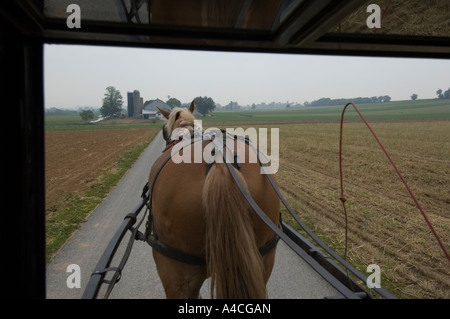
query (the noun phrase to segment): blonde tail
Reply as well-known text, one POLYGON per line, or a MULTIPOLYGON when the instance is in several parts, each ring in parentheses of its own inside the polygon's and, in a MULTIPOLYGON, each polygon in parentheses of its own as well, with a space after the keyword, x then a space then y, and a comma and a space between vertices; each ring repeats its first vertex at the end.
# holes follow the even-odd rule
MULTIPOLYGON (((233 180, 224 163, 215 163, 211 168, 206 178, 203 190, 202 197, 206 223, 206 255, 208 271, 211 276, 211 295, 214 296, 214 287, 216 287, 216 298, 253 298, 258 299, 267 297, 262 259, 255 241, 255 236, 250 215, 253 211, 241 193, 233 180)), ((243 184, 247 188, 246 183, 241 173, 235 170, 243 184)))

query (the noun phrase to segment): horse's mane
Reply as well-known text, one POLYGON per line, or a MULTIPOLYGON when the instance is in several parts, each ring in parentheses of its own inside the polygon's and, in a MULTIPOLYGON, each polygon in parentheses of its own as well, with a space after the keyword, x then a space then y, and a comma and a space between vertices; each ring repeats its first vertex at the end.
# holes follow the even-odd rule
POLYGON ((179 128, 185 128, 189 130, 189 132, 193 132, 194 128, 194 122, 195 118, 189 110, 185 108, 175 107, 170 113, 170 115, 164 127, 166 136, 170 137, 174 129, 179 128))

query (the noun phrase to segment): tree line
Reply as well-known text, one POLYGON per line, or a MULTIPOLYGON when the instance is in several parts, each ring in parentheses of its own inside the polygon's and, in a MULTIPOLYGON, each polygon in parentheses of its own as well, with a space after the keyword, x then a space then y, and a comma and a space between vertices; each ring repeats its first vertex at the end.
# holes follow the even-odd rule
POLYGON ((391 97, 387 95, 383 96, 365 97, 359 97, 351 99, 340 98, 338 99, 323 98, 309 102, 306 101, 304 104, 306 106, 327 106, 344 105, 350 100, 355 103, 358 104, 381 103, 385 103, 390 101, 391 97))
MULTIPOLYGON (((440 99, 450 99, 450 87, 447 91, 443 92, 442 89, 438 89, 436 92, 437 98, 440 99)), ((414 94, 411 95, 411 99, 413 100, 417 100, 418 96, 418 95, 414 93, 414 94)))
MULTIPOLYGON (((120 113, 122 112, 123 98, 119 90, 112 86, 108 86, 104 95, 102 106, 100 109, 100 113, 104 116, 108 116, 120 113)), ((214 100, 210 97, 203 96, 199 96, 194 99, 195 101, 195 108, 198 112, 204 116, 214 110, 216 106, 214 100)), ((172 108, 176 107, 185 106, 178 99, 168 96, 168 100, 165 102, 172 108)), ((86 121, 90 120, 94 115, 87 112, 82 112, 81 117, 86 121)), ((149 104, 154 100, 145 101, 144 106, 149 104)))
MULTIPOLYGON (((209 113, 213 111, 216 107, 216 103, 214 101, 211 97, 203 96, 205 97, 199 96, 195 98, 194 97, 195 110, 197 110, 200 114, 204 116, 209 113)), ((188 107, 190 106, 190 102, 186 103, 181 103, 181 101, 175 98, 168 96, 168 101, 164 102, 172 108, 177 107, 188 107)), ((144 107, 154 101, 155 100, 149 100, 144 103, 144 107)))
MULTIPOLYGON (((350 100, 357 104, 384 103, 390 102, 391 98, 388 94, 383 96, 361 97, 350 99, 338 98, 340 99, 322 98, 311 102, 305 101, 304 106, 329 106, 344 105, 350 100)), ((123 99, 121 93, 112 86, 108 86, 104 95, 102 106, 100 109, 100 113, 104 116, 113 115, 122 112, 123 99)), ((205 97, 199 96, 194 99, 195 101, 196 110, 203 116, 211 112, 216 108, 216 104, 211 97, 203 96, 205 97)), ((178 99, 168 96, 167 104, 172 108, 174 107, 187 106, 190 104, 182 104, 178 99)), ((92 110, 84 110, 79 113, 83 120, 87 121, 93 119, 94 115, 92 110)), ((446 91, 442 91, 442 89, 438 89, 436 92, 438 99, 450 99, 450 88, 446 91)), ((231 101, 224 109, 240 109, 239 103, 231 101)), ((416 100, 418 96, 417 94, 412 94, 411 99, 416 100)), ((144 102, 144 106, 153 101, 151 100, 144 102)), ((254 103, 251 109, 256 109, 256 105, 254 103)), ((285 107, 291 107, 288 102, 285 107)))
POLYGON ((444 92, 443 93, 442 89, 438 89, 436 92, 436 94, 438 97, 438 99, 450 99, 450 88, 444 92))

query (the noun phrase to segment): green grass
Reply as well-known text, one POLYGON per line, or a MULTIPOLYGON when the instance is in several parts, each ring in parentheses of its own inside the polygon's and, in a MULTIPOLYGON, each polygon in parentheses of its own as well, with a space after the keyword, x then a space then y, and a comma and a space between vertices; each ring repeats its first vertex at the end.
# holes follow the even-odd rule
POLYGON ((131 150, 125 153, 121 156, 116 164, 117 168, 110 172, 100 176, 89 185, 89 189, 80 194, 69 194, 56 205, 50 207, 50 212, 46 217, 46 259, 48 263, 55 254, 71 235, 86 219, 89 214, 96 208, 109 193, 136 160, 157 134, 157 132, 144 142, 137 145, 131 150))
MULTIPOLYGON (((210 125, 215 123, 228 122, 266 122, 270 121, 277 122, 308 121, 339 121, 344 105, 340 106, 310 107, 304 107, 285 109, 261 111, 248 111, 234 112, 216 111, 210 116, 197 118, 210 125)), ((366 104, 356 105, 367 120, 416 120, 439 119, 450 119, 450 100, 419 100, 417 101, 403 101, 375 104, 366 104)), ((358 119, 359 117, 354 109, 350 105, 345 114, 345 120, 351 120, 358 119)))
MULTIPOLYGON (((118 162, 118 169, 114 172, 101 176, 90 185, 90 189, 82 194, 70 194, 57 205, 50 208, 50 212, 47 217, 47 260, 50 260, 53 255, 79 226, 93 209, 97 206, 116 184, 154 137, 144 143, 140 144, 134 149, 124 154, 118 162)), ((340 106, 296 108, 262 111, 223 112, 217 111, 209 116, 197 118, 204 122, 203 127, 220 126, 224 123, 231 122, 252 123, 267 122, 320 121, 339 121, 344 105, 340 106)), ((376 104, 356 105, 368 120, 416 120, 439 119, 450 119, 450 100, 420 100, 416 101, 404 101, 376 104)), ((157 127, 162 127, 162 122, 154 124, 117 124, 105 125, 84 123, 78 115, 67 115, 65 116, 46 116, 45 121, 46 130, 70 130, 157 127)), ((345 120, 360 119, 351 106, 346 113, 345 120)))
POLYGON ((45 116, 45 130, 48 131, 75 130, 94 130, 99 129, 103 130, 108 129, 128 129, 156 127, 160 127, 161 123, 154 124, 149 122, 144 124, 121 124, 115 123, 115 120, 111 121, 111 124, 106 125, 102 123, 87 123, 81 119, 79 115, 62 115, 58 116, 45 116))
MULTIPOLYGON (((339 121, 344 105, 334 106, 299 107, 295 108, 271 110, 233 111, 215 111, 210 115, 203 117, 196 118, 208 124, 204 128, 217 124, 232 122, 251 123, 263 122, 324 121, 339 121)), ((374 104, 364 104, 356 105, 367 120, 423 120, 450 119, 450 100, 446 100, 430 99, 431 100, 402 101, 374 104)), ((113 120, 110 125, 85 123, 78 115, 67 115, 63 116, 47 116, 45 119, 45 130, 78 130, 111 129, 124 128, 122 129, 149 127, 162 127, 162 120, 156 123, 136 124, 115 124, 113 120)), ((350 106, 345 113, 345 120, 353 120, 360 119, 355 110, 350 106)))
POLYGON ((45 116, 45 126, 51 128, 61 126, 73 126, 71 127, 83 125, 89 126, 89 124, 85 124, 85 123, 81 118, 79 115, 59 115, 57 116, 45 116))

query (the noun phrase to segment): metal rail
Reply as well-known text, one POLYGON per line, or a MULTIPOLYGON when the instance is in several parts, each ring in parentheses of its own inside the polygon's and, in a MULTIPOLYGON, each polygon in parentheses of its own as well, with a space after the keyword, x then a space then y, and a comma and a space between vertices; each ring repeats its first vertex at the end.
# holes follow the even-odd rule
MULTIPOLYGON (((148 199, 149 193, 146 192, 141 202, 135 208, 132 212, 126 215, 123 222, 114 235, 101 257, 94 270, 83 294, 82 299, 96 299, 103 284, 109 285, 104 297, 107 298, 112 289, 120 278, 122 270, 127 260, 134 241, 138 240, 135 236, 138 227, 134 228, 138 216, 144 207, 148 199), (132 231, 131 238, 124 256, 118 267, 111 267, 110 265, 127 231, 132 231), (111 280, 105 280, 105 277, 108 272, 114 272, 111 280)), ((324 253, 307 239, 284 222, 281 222, 283 239, 295 253, 305 261, 329 283, 343 296, 328 296, 325 298, 349 298, 353 299, 368 298, 373 297, 352 279, 347 272, 337 265, 330 256, 324 253)), ((389 292, 381 288, 374 288, 373 291, 382 297, 388 299, 392 299, 397 298, 389 292)), ((365 280, 366 276, 353 268, 351 272, 358 272, 357 277, 362 280, 365 280)))
MULTIPOLYGON (((396 299, 394 295, 382 288, 372 288, 373 295, 362 288, 350 277, 349 272, 363 282, 367 283, 367 277, 340 256, 313 233, 301 220, 292 209, 269 174, 265 175, 281 201, 297 223, 312 239, 322 250, 313 244, 284 222, 281 222, 281 229, 271 221, 249 194, 236 174, 226 151, 222 150, 220 146, 216 145, 216 151, 221 152, 230 175, 249 204, 261 220, 301 258, 307 263, 345 298, 351 299, 370 298, 375 294, 387 299, 396 299), (341 266, 337 265, 333 260, 337 261, 341 266)), ((107 247, 95 269, 92 274, 82 298, 91 299, 97 297, 100 287, 104 283, 109 284, 104 298, 107 298, 118 280, 131 252, 134 240, 142 240, 144 236, 137 230, 145 217, 140 220, 138 226, 133 227, 137 220, 137 216, 148 201, 150 195, 146 184, 142 192, 142 201, 131 213, 127 214, 122 224, 107 247), (128 230, 132 231, 127 248, 118 267, 110 267, 111 262, 125 234, 128 230), (111 280, 105 280, 105 276, 109 271, 114 272, 111 280)), ((247 143, 255 150, 261 163, 259 151, 251 142, 247 143)), ((216 144, 216 139, 211 137, 212 142, 216 144)), ((166 162, 172 158, 168 157, 166 162)), ((260 166, 265 169, 264 165, 260 166)))
MULTIPOLYGON (((333 261, 333 258, 322 252, 318 247, 313 244, 287 224, 282 221, 282 226, 283 232, 297 244, 322 267, 326 270, 327 274, 322 277, 330 283, 327 277, 332 276, 348 288, 359 298, 373 298, 370 294, 350 277, 347 271, 343 269, 349 270, 344 266, 339 268, 338 264, 333 261)), ((372 288, 372 292, 386 299, 396 299, 396 297, 388 291, 382 288, 372 288)), ((351 273, 356 272, 355 276, 365 283, 367 279, 367 277, 356 269, 351 273)), ((325 298, 340 298, 331 296, 325 298)))
POLYGON ((96 266, 94 271, 91 275, 90 279, 83 294, 82 299, 96 299, 102 284, 107 283, 109 287, 106 297, 112 289, 115 284, 120 278, 121 272, 128 258, 129 253, 131 250, 133 242, 135 241, 133 227, 137 220, 137 217, 148 200, 149 194, 147 190, 140 204, 136 206, 132 212, 126 215, 123 222, 113 237, 105 250, 96 266), (110 267, 111 262, 126 233, 128 230, 132 231, 132 236, 130 239, 129 245, 126 252, 119 267, 110 267), (105 280, 105 274, 110 271, 115 271, 112 280, 105 280))

